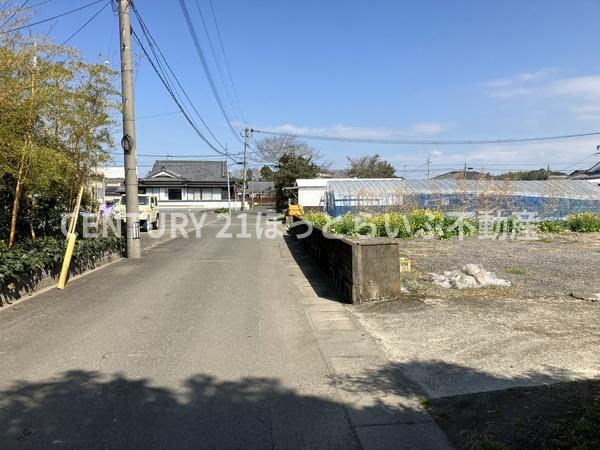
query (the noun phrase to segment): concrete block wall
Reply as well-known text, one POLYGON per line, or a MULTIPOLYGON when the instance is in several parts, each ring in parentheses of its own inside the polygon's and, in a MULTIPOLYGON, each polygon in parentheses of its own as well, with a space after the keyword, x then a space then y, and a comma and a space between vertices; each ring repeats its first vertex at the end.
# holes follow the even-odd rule
MULTIPOLYGON (((299 240, 317 266, 322 270, 336 288, 344 301, 357 304, 370 301, 397 298, 401 295, 400 274, 399 243, 392 239, 375 238, 371 239, 351 239, 322 233, 323 231, 315 227, 310 235, 299 240)), ((296 235, 304 233, 307 227, 296 225, 292 230, 296 235)))

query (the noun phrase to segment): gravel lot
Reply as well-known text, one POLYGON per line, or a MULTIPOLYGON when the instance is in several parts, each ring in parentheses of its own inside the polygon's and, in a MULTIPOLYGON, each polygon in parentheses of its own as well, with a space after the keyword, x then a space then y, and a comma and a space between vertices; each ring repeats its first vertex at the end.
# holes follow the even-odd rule
POLYGON ((379 342, 393 363, 393 369, 420 386, 425 396, 433 398, 591 378, 600 375, 600 301, 571 297, 573 291, 586 298, 600 291, 600 277, 597 272, 600 253, 600 234, 567 234, 530 242, 518 241, 489 241, 474 239, 443 241, 410 240, 405 242, 405 254, 412 260, 415 271, 405 278, 405 283, 414 293, 405 298, 386 302, 347 306, 379 342), (427 273, 456 269, 467 263, 476 263, 512 281, 512 287, 456 290, 433 286, 427 273))
POLYGON ((600 293, 600 278, 597 265, 600 258, 600 233, 579 234, 574 232, 560 235, 542 235, 539 240, 531 241, 505 240, 484 240, 473 237, 466 238, 462 241, 455 239, 445 241, 417 239, 403 241, 401 252, 412 260, 414 272, 405 276, 405 284, 413 291, 420 295, 425 295, 458 298, 484 297, 489 298, 557 298, 569 296, 573 293, 584 298, 600 293), (485 270, 495 272, 500 277, 510 280, 513 285, 509 288, 491 288, 458 291, 440 288, 430 283, 430 272, 439 273, 460 268, 467 263, 481 264, 485 270))

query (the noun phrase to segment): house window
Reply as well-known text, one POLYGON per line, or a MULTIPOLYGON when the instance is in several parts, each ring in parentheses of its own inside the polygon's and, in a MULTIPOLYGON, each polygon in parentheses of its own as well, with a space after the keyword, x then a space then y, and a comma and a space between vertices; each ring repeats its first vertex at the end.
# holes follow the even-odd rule
POLYGON ((222 192, 221 188, 212 188, 211 191, 211 199, 217 201, 222 200, 222 192))
POLYGON ((202 188, 202 195, 201 199, 204 200, 212 200, 212 193, 210 188, 202 188))
POLYGON ((168 189, 168 200, 182 200, 182 190, 180 189, 168 189))

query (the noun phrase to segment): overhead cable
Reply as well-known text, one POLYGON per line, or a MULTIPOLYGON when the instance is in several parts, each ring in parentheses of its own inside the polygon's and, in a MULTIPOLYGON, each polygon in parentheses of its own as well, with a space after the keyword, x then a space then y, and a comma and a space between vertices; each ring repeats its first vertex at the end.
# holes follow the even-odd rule
POLYGON ((193 24, 188 10, 184 0, 179 1, 185 19, 188 30, 192 38, 193 43, 212 91, 214 97, 225 119, 230 130, 236 139, 241 143, 243 142, 233 126, 230 118, 225 109, 221 98, 217 89, 202 48, 199 41, 198 36, 193 24))
POLYGON ((4 34, 17 31, 50 21, 76 12, 92 6, 106 0, 97 0, 82 6, 65 12, 46 19, 24 25, 4 31, 0 31, 0 34, 4 34))
POLYGON ((273 131, 253 129, 253 132, 277 136, 287 136, 292 135, 302 139, 313 140, 336 141, 340 142, 382 144, 401 145, 469 145, 492 144, 503 144, 522 143, 546 141, 564 140, 585 137, 600 136, 600 132, 593 132, 574 134, 559 135, 539 137, 521 138, 497 139, 488 139, 478 140, 474 139, 454 140, 417 140, 395 139, 377 139, 357 138, 338 136, 315 135, 277 132, 273 131))

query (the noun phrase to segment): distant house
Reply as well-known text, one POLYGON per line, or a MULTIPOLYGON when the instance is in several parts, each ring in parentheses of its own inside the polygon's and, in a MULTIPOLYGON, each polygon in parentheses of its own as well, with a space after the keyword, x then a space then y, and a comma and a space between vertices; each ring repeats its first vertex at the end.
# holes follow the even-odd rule
MULTIPOLYGON (((139 188, 141 192, 158 196, 159 205, 164 208, 181 208, 210 209, 228 207, 227 174, 227 165, 225 161, 209 161, 187 160, 176 161, 170 160, 157 160, 149 174, 139 180, 139 188)), ((235 199, 235 194, 233 188, 233 183, 230 183, 230 191, 231 199, 235 199)), ((232 208, 239 208, 241 202, 231 200, 232 208)))
POLYGON ((116 200, 124 193, 124 167, 100 167, 95 170, 92 178, 88 184, 89 191, 93 199, 99 204, 116 200))
POLYGON ((119 199, 124 192, 124 177, 125 179, 124 171, 124 167, 106 167, 102 169, 104 176, 104 201, 108 201, 115 200, 119 199))
MULTIPOLYGON (((296 179, 296 185, 291 189, 297 191, 297 195, 298 203, 308 209, 323 209, 325 206, 325 193, 329 182, 336 181, 343 181, 362 180, 357 178, 313 178, 309 179, 296 179)), ((388 178, 374 178, 368 180, 373 181, 391 180, 388 178)), ((402 177, 399 177, 395 180, 402 180, 402 177)))
POLYGON ((274 183, 269 181, 248 181, 246 192, 247 196, 247 200, 253 205, 258 206, 275 205, 275 192, 274 183))
POLYGON ((586 170, 577 170, 571 173, 568 177, 569 179, 578 180, 583 180, 591 182, 595 184, 600 185, 600 162, 590 168, 586 170))

